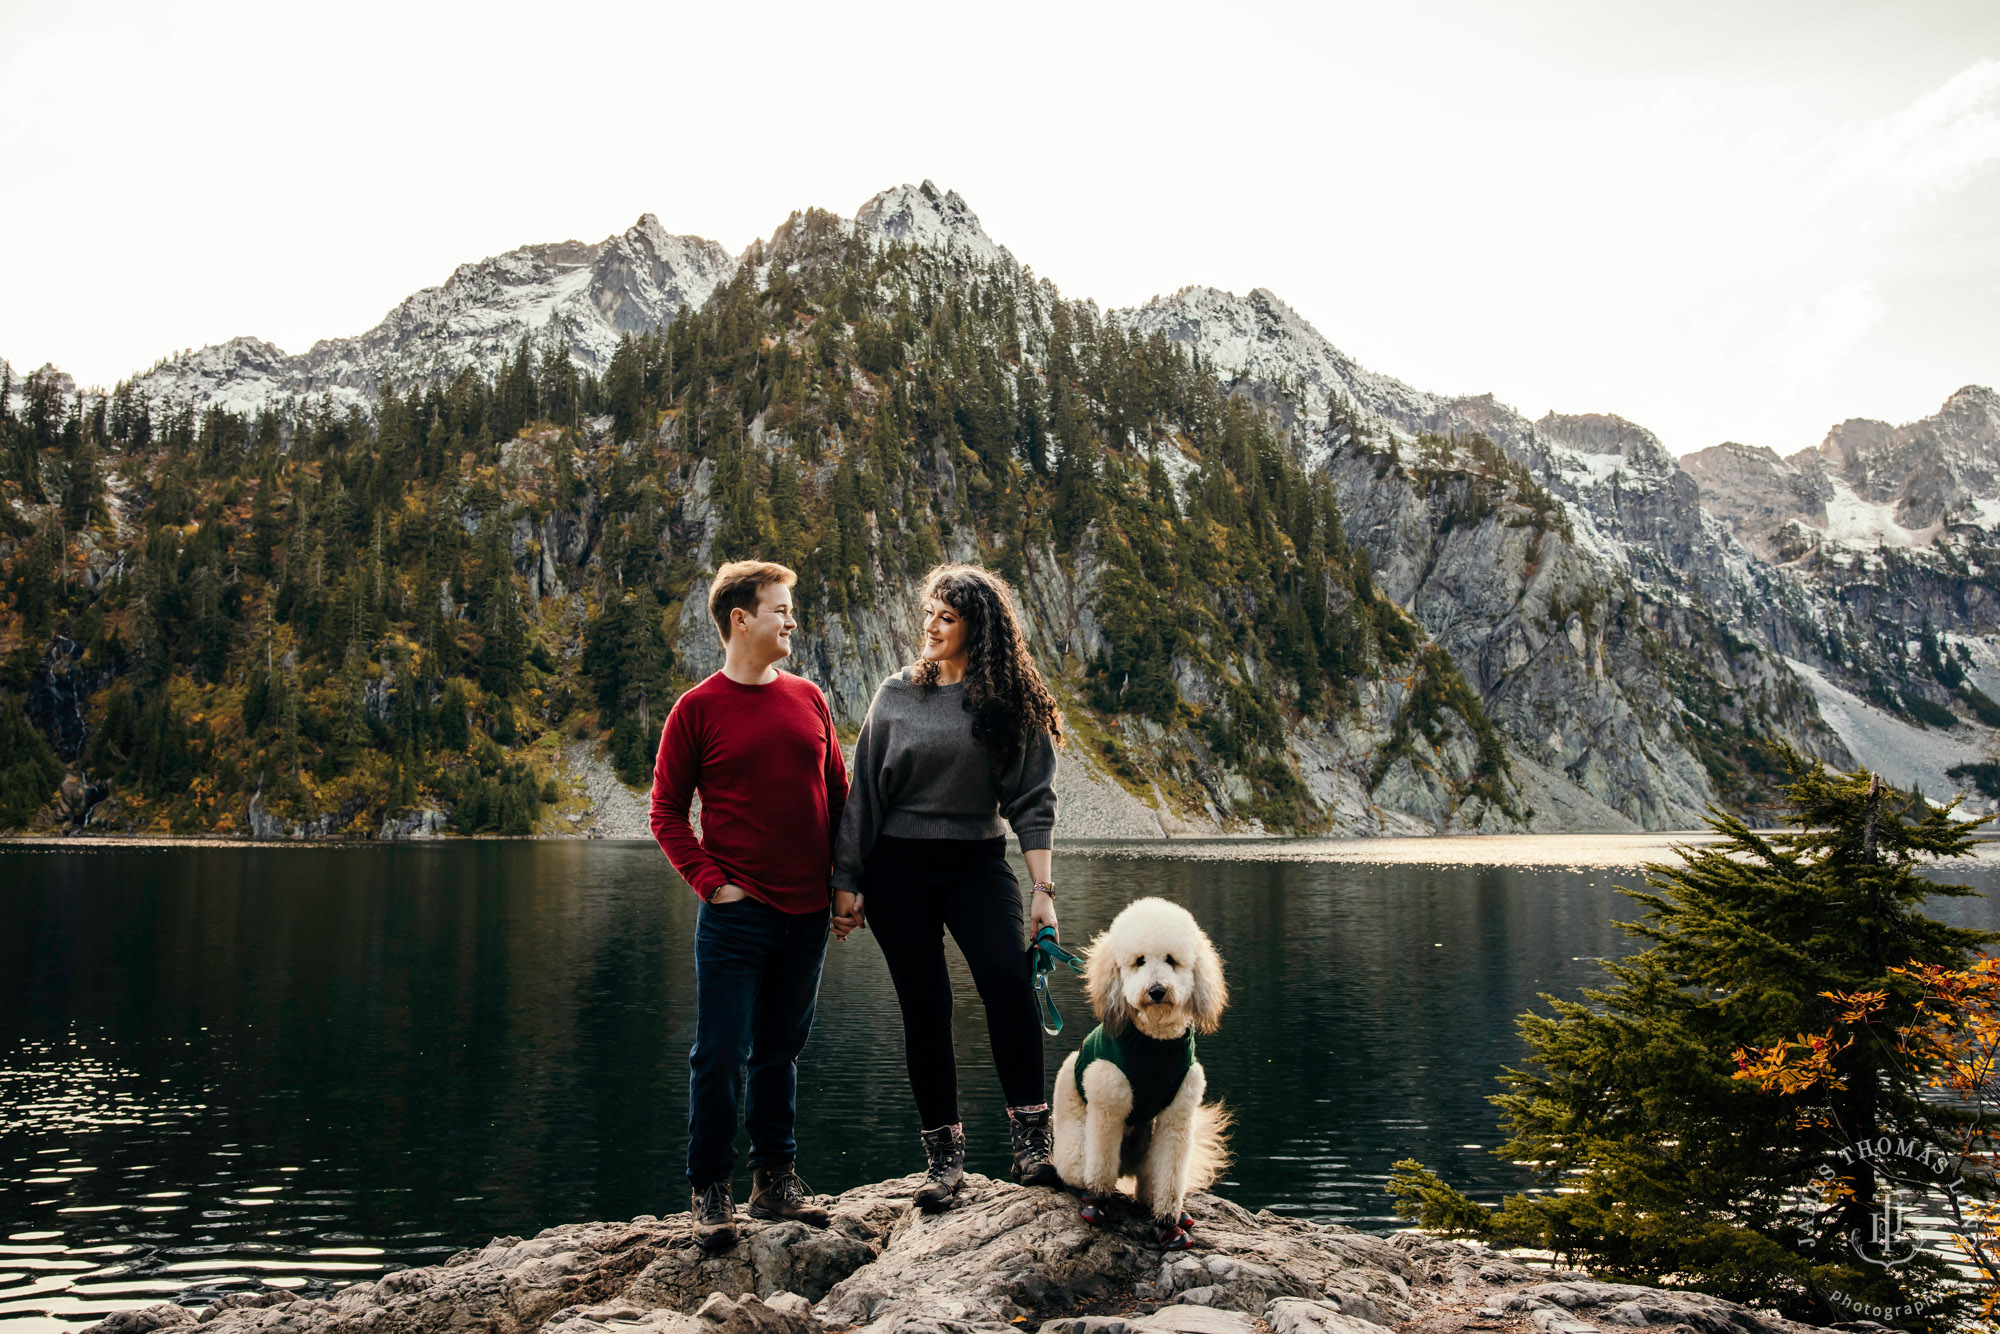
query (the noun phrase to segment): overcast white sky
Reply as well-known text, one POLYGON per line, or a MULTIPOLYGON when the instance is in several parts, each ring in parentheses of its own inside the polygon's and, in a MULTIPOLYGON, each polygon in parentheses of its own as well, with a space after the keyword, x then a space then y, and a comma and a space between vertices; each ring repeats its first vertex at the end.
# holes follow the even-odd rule
POLYGON ((928 177, 964 195, 995 238, 1069 294, 1121 306, 1191 283, 1270 288, 1365 365, 1439 392, 1494 392, 1526 413, 1612 411, 1655 429, 1676 453, 1730 438, 1792 452, 1850 415, 1913 420, 1965 383, 2000 385, 2000 4, 1980 1, 1617 4, 1602 0, 1296 5, 903 4, 327 4, 0 0, 0 121, 10 150, 0 209, 0 356, 107 384, 174 350, 253 333, 292 351, 370 327, 397 301, 463 263, 534 241, 602 238, 646 213, 737 250, 806 204, 848 213, 881 187, 928 177))

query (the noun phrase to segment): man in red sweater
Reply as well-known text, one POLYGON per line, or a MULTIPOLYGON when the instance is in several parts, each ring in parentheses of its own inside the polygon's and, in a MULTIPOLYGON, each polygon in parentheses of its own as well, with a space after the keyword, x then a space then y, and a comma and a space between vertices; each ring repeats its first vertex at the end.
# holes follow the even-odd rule
POLYGON ((709 609, 724 642, 725 666, 678 698, 663 728, 652 787, 651 828, 671 863, 702 899, 695 936, 697 1034, 691 1053, 688 1161, 695 1239, 708 1252, 726 1251, 736 1240, 731 1182, 736 1155, 738 1072, 748 1065, 745 1123, 751 1143, 752 1215, 827 1225, 827 1212, 809 1203, 795 1168, 796 1060, 811 1029, 828 931, 832 846, 849 788, 844 761, 825 697, 814 684, 776 668, 791 652, 793 570, 766 561, 723 564, 710 588, 709 609), (688 815, 695 792, 701 796, 701 837, 696 837, 688 815))

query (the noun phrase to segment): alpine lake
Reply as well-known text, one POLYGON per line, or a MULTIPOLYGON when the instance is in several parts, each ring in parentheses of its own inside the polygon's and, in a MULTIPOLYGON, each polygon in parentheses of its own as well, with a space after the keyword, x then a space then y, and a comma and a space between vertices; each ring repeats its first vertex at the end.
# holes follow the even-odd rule
MULTIPOLYGON (((683 1167, 696 901, 651 843, 519 840, 387 845, 175 846, 0 845, 0 1332, 70 1329, 118 1309, 273 1285, 313 1293, 561 1222, 673 1213, 688 1207, 683 1167)), ((1157 894, 1190 907, 1224 954, 1233 998, 1219 1034, 1199 1040, 1210 1092, 1234 1111, 1236 1164, 1217 1191, 1242 1204, 1377 1229, 1397 1227, 1383 1185, 1395 1160, 1415 1156, 1482 1200, 1529 1185, 1527 1170, 1495 1157, 1497 1075, 1525 1054, 1515 1021, 1543 993, 1573 997, 1635 943, 1614 924, 1640 909, 1615 891, 1698 836, 1641 835, 1404 840, 1108 843, 1059 845, 1056 862, 1064 940, 1080 946, 1132 898, 1157 894)), ((893 991, 872 937, 829 944, 816 1028, 800 1067, 799 1168, 812 1189, 829 1193, 922 1167, 893 991)), ((1003 1174, 1008 1134, 978 1001, 954 953, 955 1025, 970 1171, 1003 1174)), ((1935 917, 2000 929, 2000 847, 1939 873, 1983 894, 1932 902, 1935 917)), ((1051 982, 1066 1028, 1045 1044, 1050 1075, 1093 1024, 1078 978, 1059 971, 1051 982)))

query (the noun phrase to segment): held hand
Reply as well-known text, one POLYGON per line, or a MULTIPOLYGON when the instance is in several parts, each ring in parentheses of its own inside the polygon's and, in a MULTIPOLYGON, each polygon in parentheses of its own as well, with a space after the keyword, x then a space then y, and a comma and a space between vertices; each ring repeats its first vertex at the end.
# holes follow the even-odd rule
POLYGON ((846 891, 835 891, 833 898, 833 911, 829 926, 837 939, 844 941, 855 928, 865 929, 866 923, 863 895, 846 891))
POLYGON ((746 891, 732 883, 726 883, 715 891, 709 900, 710 904, 725 904, 738 901, 747 897, 746 891))
POLYGON ((1031 939, 1045 926, 1053 928, 1057 927, 1057 914, 1053 899, 1050 895, 1043 893, 1031 893, 1030 932, 1031 939))

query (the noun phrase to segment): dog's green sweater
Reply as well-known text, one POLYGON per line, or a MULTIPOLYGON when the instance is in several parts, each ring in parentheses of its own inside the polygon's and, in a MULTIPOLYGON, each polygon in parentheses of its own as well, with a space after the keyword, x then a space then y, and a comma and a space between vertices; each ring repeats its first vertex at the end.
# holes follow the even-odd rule
POLYGON ((1079 1094, 1083 1093, 1084 1070, 1095 1060, 1109 1061, 1125 1075, 1133 1090, 1133 1107, 1128 1120, 1136 1124, 1150 1121, 1172 1102, 1195 1058, 1194 1030, 1192 1024, 1180 1039, 1154 1039, 1131 1027, 1114 1037, 1100 1025, 1084 1039, 1073 1074, 1079 1094))

